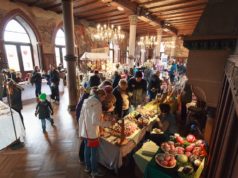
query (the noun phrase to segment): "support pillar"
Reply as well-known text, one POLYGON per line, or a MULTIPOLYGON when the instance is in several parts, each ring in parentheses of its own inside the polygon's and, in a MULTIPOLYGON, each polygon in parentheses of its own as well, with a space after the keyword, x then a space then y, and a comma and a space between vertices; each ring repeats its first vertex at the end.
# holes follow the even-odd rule
POLYGON ((171 41, 171 45, 170 58, 173 57, 175 57, 176 45, 177 36, 173 36, 171 41))
POLYGON ((129 55, 128 59, 129 57, 127 64, 128 62, 129 67, 133 67, 135 57, 135 53, 136 37, 136 29, 137 19, 137 15, 133 15, 129 16, 130 23, 130 27, 129 42, 129 55))
POLYGON ((156 38, 157 42, 156 40, 157 43, 155 47, 155 53, 154 64, 157 64, 158 62, 159 59, 160 61, 160 50, 162 38, 162 34, 163 30, 161 27, 157 29, 157 40, 156 38))
POLYGON ((73 7, 73 0, 62 0, 63 15, 64 25, 65 34, 66 46, 66 54, 65 59, 67 63, 67 82, 69 98, 69 103, 68 108, 70 111, 74 110, 77 102, 78 97, 77 96, 76 77, 76 60, 74 44, 75 43, 74 36, 74 26, 73 7))

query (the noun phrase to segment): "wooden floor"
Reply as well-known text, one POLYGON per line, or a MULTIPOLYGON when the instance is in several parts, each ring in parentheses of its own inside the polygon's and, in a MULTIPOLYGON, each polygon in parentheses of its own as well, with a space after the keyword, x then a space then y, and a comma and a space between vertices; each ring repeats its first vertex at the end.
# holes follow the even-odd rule
MULTIPOLYGON (((47 130, 48 134, 44 135, 42 132, 40 120, 34 116, 36 103, 34 102, 24 105, 23 113, 26 129, 26 138, 25 145, 22 149, 13 150, 9 148, 0 151, 0 178, 32 178, 36 177, 43 178, 86 178, 91 177, 86 173, 84 173, 84 165, 79 164, 78 157, 79 140, 77 136, 76 123, 73 115, 75 114, 67 111, 67 92, 61 98, 60 105, 53 104, 55 112, 53 117, 55 122, 55 127, 52 127, 48 121, 47 124, 47 130)), ((140 178, 134 175, 134 170, 131 170, 119 176, 115 176, 113 172, 105 170, 106 174, 105 178, 123 177, 124 178, 140 178)))

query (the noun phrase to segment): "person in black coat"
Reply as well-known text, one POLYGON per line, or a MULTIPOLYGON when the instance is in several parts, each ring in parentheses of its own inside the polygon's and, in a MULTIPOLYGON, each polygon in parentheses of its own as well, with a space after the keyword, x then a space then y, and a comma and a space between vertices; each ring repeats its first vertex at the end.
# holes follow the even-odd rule
POLYGON ((35 86, 35 94, 37 98, 41 93, 42 79, 42 78, 38 65, 37 67, 36 65, 32 74, 31 83, 33 84, 34 82, 35 86))
POLYGON ((60 99, 59 94, 59 86, 60 78, 59 73, 55 67, 52 67, 52 70, 50 71, 50 75, 51 91, 51 99, 56 100, 54 101, 59 102, 60 99))
POLYGON ((160 76, 160 72, 158 70, 156 73, 152 75, 149 81, 148 90, 149 97, 150 101, 154 99, 155 99, 156 95, 159 93, 161 93, 161 84, 162 82, 159 77, 160 76))
POLYGON ((23 116, 21 112, 22 108, 23 110, 22 101, 22 92, 23 88, 22 88, 18 85, 11 79, 8 79, 6 83, 7 92, 9 96, 9 104, 11 108, 15 110, 15 111, 19 113, 22 123, 24 127, 25 128, 23 116))
POLYGON ((113 87, 112 85, 113 88, 117 87, 119 82, 121 78, 121 76, 120 76, 118 71, 115 71, 113 78, 113 87))
POLYGON ((43 132, 46 133, 46 119, 50 121, 52 126, 54 125, 54 121, 53 120, 50 116, 51 115, 53 115, 53 109, 50 102, 46 99, 46 95, 47 94, 43 93, 39 96, 39 101, 36 107, 35 115, 36 117, 39 113, 39 119, 41 120, 43 132))
POLYGON ((146 80, 142 79, 142 73, 141 71, 137 71, 135 75, 135 77, 131 78, 128 83, 128 89, 130 93, 128 94, 131 95, 131 103, 134 107, 138 107, 136 106, 143 104, 146 100, 147 84, 146 80))
POLYGON ((119 82, 118 86, 113 90, 113 94, 115 97, 116 98, 115 109, 114 111, 118 118, 122 118, 123 117, 129 113, 129 97, 127 89, 128 87, 127 81, 125 79, 121 79, 119 82))
POLYGON ((94 72, 94 75, 90 77, 89 83, 89 87, 99 86, 101 82, 100 77, 98 75, 99 73, 96 69, 94 72))

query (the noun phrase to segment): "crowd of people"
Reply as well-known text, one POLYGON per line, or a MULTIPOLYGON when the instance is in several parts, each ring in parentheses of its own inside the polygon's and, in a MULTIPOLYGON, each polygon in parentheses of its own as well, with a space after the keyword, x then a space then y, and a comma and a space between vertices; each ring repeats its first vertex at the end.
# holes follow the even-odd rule
MULTIPOLYGON (((182 118, 186 118, 186 104, 191 101, 192 94, 191 87, 188 82, 185 82, 183 89, 175 90, 176 83, 186 74, 186 69, 173 61, 170 70, 163 70, 150 67, 136 66, 128 70, 116 70, 111 78, 102 80, 100 72, 96 69, 88 81, 82 83, 83 89, 76 108, 76 117, 79 127, 78 129, 80 138, 82 138, 79 151, 79 160, 85 164, 85 172, 90 172, 93 177, 100 176, 102 175, 98 169, 97 164, 97 158, 99 143, 100 131, 100 127, 107 127, 113 124, 116 120, 121 119, 130 112, 152 100, 166 96, 175 97, 180 93, 182 104, 182 118)), ((51 116, 54 112, 51 105, 52 101, 59 103, 60 99, 59 90, 59 80, 60 82, 59 70, 52 65, 47 73, 42 74, 39 67, 36 65, 29 80, 35 87, 35 96, 38 99, 35 114, 41 120, 43 133, 46 133, 46 120, 50 121, 51 125, 54 126, 54 121, 51 116), (51 90, 51 100, 47 100, 46 94, 41 91, 43 77, 45 78, 51 90)), ((10 99, 10 106, 19 113, 24 126, 23 116, 21 115, 22 105, 21 93, 22 89, 17 83, 19 82, 15 74, 8 71, 4 71, 2 77, 0 75, 3 84, 0 89, 0 96, 8 95, 10 99), (4 82, 7 78, 8 82, 4 82)), ((167 104, 159 106, 162 113, 161 118, 161 122, 157 124, 157 127, 164 131, 167 131, 173 133, 177 131, 175 113, 178 108, 174 108, 167 104)), ((153 140, 154 136, 146 134, 147 137, 153 140)))

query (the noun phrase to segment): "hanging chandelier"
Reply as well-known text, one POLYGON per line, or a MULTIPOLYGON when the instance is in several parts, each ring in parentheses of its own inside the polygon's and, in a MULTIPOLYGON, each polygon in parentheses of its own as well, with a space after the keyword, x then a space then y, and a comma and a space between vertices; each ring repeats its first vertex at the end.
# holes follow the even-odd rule
POLYGON ((142 47, 143 46, 145 46, 147 48, 151 48, 158 44, 156 36, 152 36, 146 35, 148 36, 141 36, 139 41, 138 44, 138 45, 142 47))
POLYGON ((121 32, 121 28, 119 25, 117 28, 113 25, 105 25, 107 24, 102 25, 98 24, 97 27, 96 33, 92 36, 94 40, 99 41, 116 42, 123 40, 125 37, 124 33, 121 32))

